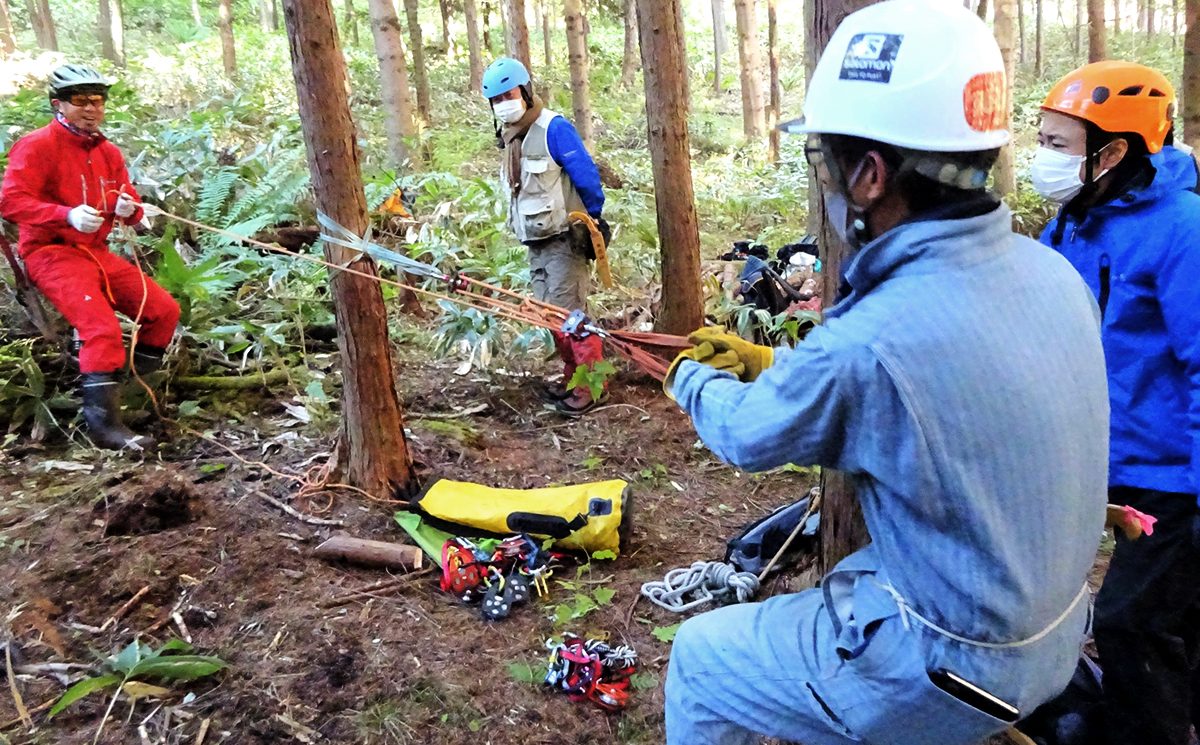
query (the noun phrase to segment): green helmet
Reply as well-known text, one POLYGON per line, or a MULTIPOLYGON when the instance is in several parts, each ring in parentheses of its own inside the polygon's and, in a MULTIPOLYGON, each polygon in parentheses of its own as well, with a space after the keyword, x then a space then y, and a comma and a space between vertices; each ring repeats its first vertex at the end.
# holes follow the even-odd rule
POLYGON ((69 92, 89 92, 89 90, 101 93, 106 93, 112 83, 98 71, 90 67, 72 64, 66 64, 55 69, 51 74, 49 79, 48 94, 51 99, 60 99, 69 92))

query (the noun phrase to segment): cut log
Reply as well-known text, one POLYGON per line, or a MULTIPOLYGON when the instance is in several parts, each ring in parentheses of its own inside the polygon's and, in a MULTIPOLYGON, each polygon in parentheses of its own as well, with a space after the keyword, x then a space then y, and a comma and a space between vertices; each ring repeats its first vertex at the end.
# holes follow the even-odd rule
POLYGON ((423 568, 424 554, 420 548, 416 546, 363 539, 337 534, 314 549, 313 556, 329 561, 336 560, 344 560, 361 566, 415 570, 423 568))

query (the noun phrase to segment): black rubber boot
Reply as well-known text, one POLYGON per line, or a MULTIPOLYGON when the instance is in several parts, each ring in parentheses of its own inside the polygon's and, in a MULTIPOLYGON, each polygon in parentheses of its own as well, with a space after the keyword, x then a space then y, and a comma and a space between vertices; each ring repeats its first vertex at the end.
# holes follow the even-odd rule
POLYGON ((138 375, 144 377, 156 372, 161 369, 163 363, 166 349, 139 344, 134 349, 134 368, 138 375))
POLYGON ((124 449, 143 450, 149 443, 149 439, 135 434, 122 423, 120 415, 120 385, 113 373, 88 373, 83 375, 81 389, 83 417, 88 429, 88 435, 95 445, 102 448, 118 450, 124 449))

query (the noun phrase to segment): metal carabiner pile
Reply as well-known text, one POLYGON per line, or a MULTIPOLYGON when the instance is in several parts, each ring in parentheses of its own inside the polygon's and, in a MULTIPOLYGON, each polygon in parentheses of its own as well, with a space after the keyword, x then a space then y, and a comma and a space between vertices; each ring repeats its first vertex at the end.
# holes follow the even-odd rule
POLYGON ((571 634, 564 634, 563 641, 548 640, 546 645, 550 652, 549 666, 543 683, 549 688, 566 693, 572 701, 588 700, 609 711, 617 711, 626 707, 630 697, 631 678, 636 673, 638 660, 637 653, 626 645, 612 646, 602 640, 586 640, 571 634))

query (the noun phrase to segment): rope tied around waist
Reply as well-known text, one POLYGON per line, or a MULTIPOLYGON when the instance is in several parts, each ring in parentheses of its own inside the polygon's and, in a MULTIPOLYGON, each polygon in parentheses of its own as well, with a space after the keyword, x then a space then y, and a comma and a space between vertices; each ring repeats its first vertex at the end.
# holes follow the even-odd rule
POLYGON ((642 585, 641 594, 658 606, 672 612, 683 613, 711 602, 723 603, 732 602, 742 603, 750 601, 758 591, 760 585, 758 577, 749 572, 740 572, 730 564, 713 561, 697 561, 690 566, 670 570, 661 581, 650 581, 642 585))

